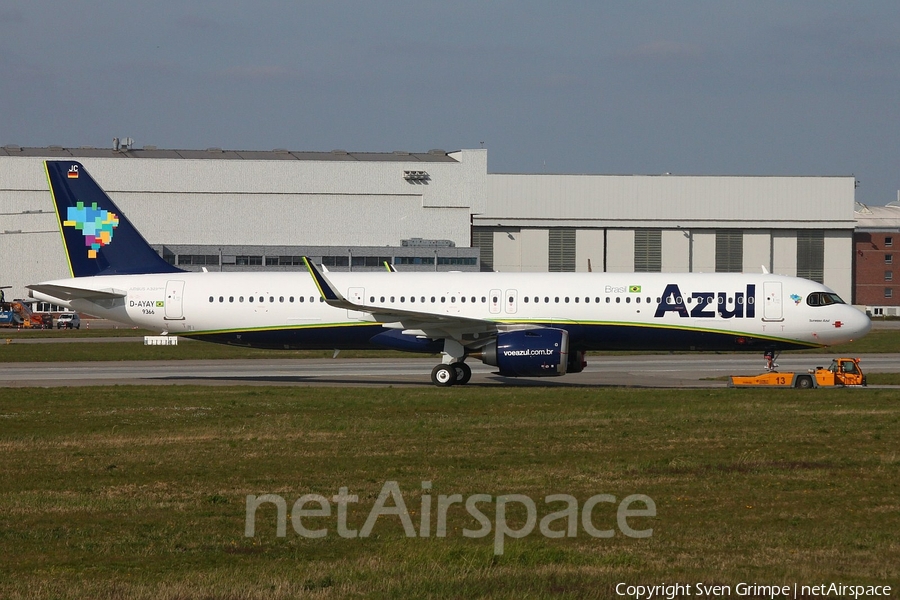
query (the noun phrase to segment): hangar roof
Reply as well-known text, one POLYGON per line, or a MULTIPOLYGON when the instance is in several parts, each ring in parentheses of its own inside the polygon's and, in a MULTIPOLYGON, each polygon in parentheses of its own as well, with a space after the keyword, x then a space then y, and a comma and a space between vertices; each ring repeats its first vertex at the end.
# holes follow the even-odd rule
POLYGON ((885 206, 874 206, 870 207, 858 202, 855 213, 858 231, 876 232, 879 231, 891 232, 900 230, 900 203, 895 201, 890 203, 885 206))
POLYGON ((402 151, 386 153, 364 152, 349 152, 342 150, 334 150, 328 152, 291 151, 284 149, 277 149, 270 151, 247 151, 225 150, 218 148, 209 148, 205 150, 185 150, 159 149, 154 146, 145 146, 140 149, 129 148, 116 151, 111 148, 99 148, 89 147, 67 148, 60 146, 36 147, 25 147, 10 144, 0 147, 0 156, 70 158, 88 157, 93 158, 145 158, 168 159, 194 159, 277 160, 341 161, 352 162, 409 162, 416 161, 433 163, 438 162, 458 162, 443 150, 431 150, 427 152, 413 153, 402 151))

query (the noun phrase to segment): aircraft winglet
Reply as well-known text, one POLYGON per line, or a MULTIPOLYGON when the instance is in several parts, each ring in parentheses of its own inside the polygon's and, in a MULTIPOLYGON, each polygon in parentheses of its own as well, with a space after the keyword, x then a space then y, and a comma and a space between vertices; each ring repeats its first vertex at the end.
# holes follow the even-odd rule
POLYGON ((328 279, 313 263, 308 257, 303 256, 302 259, 311 275, 322 297, 330 304, 350 304, 346 300, 331 283, 328 279))

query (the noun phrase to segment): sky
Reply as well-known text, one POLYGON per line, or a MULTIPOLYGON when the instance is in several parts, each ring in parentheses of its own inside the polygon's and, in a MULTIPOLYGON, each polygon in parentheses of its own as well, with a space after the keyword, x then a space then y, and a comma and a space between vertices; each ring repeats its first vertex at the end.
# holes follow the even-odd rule
POLYGON ((378 152, 487 148, 490 173, 686 174, 691 175, 854 175, 858 179, 857 200, 877 206, 897 199, 900 175, 900 1, 843 2, 795 0, 741 2, 469 1, 438 2, 213 0, 134 2, 111 0, 0 2, 0 144, 111 147, 114 136, 164 148, 378 152))

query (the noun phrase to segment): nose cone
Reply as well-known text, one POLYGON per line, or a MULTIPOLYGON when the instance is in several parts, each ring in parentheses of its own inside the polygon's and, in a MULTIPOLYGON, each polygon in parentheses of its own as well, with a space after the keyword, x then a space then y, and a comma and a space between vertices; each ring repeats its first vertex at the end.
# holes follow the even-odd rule
POLYGON ((851 306, 847 305, 842 316, 842 325, 838 330, 841 339, 835 343, 842 343, 857 340, 866 335, 870 330, 872 325, 869 317, 864 313, 856 309, 851 306))

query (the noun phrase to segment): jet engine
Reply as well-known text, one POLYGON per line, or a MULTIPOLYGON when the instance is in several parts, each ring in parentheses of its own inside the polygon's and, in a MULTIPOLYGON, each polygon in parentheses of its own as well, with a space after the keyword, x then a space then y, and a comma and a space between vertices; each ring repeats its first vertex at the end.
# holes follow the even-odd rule
POLYGON ((552 328, 537 328, 499 333, 496 339, 482 349, 482 361, 486 364, 498 367, 500 375, 510 377, 533 377, 558 376, 566 374, 568 362, 568 332, 562 329, 552 328))

